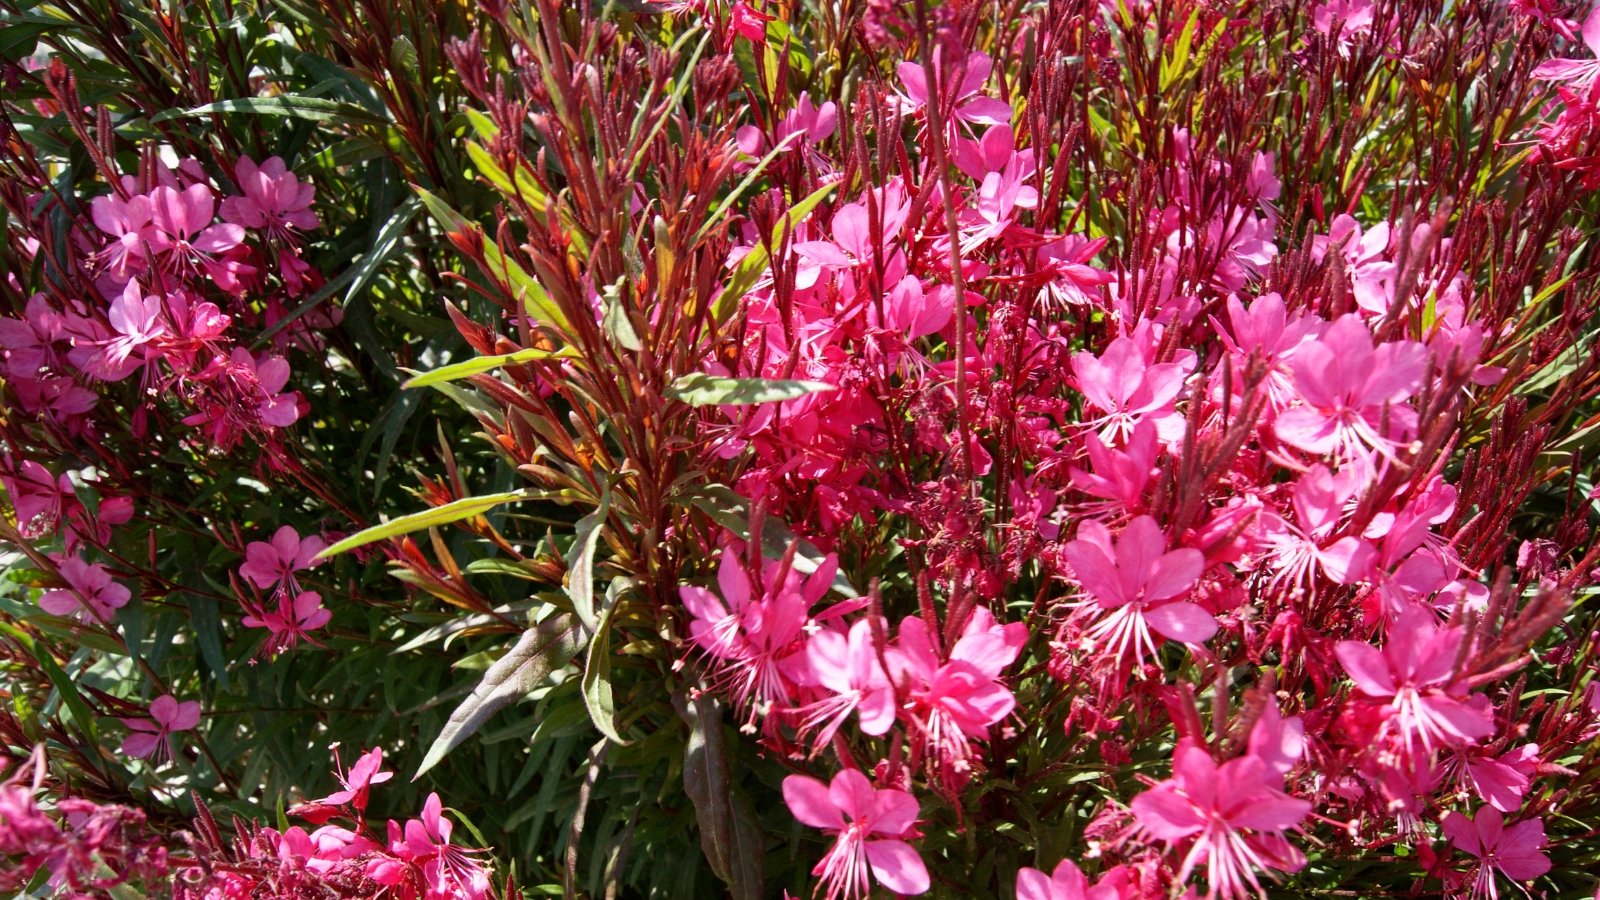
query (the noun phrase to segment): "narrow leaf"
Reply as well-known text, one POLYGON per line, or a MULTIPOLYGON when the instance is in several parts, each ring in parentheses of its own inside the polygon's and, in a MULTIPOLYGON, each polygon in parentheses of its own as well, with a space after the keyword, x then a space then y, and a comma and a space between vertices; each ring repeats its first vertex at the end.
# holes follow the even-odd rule
POLYGON ((366 529, 337 542, 321 551, 314 559, 320 561, 368 544, 477 516, 493 507, 525 498, 526 493, 519 491, 464 498, 430 509, 406 515, 366 529))
POLYGON ((476 357, 416 375, 404 382, 402 387, 407 389, 437 385, 441 383, 459 380, 505 366, 518 365, 540 360, 577 358, 579 354, 568 347, 553 351, 537 348, 528 348, 507 354, 476 357))
POLYGON ((321 98, 295 95, 281 95, 267 98, 246 97, 219 101, 184 110, 179 109, 167 110, 152 117, 151 122, 156 123, 180 117, 197 117, 220 113, 240 113, 294 118, 322 122, 350 122, 366 124, 382 124, 383 120, 362 106, 352 103, 321 98))
POLYGON ((754 378, 732 378, 701 373, 692 373, 677 378, 665 393, 670 398, 680 400, 694 406, 723 405, 749 405, 790 400, 818 392, 835 390, 835 386, 820 382, 797 380, 778 380, 754 378))
POLYGON ((420 777, 480 728, 494 713, 518 700, 540 685, 551 673, 566 665, 581 649, 582 639, 578 622, 568 613, 557 613, 522 635, 510 651, 491 666, 469 697, 456 708, 428 750, 413 779, 420 777))
POLYGON ((603 487, 598 507, 578 521, 575 531, 575 539, 566 557, 567 573, 564 590, 573 603, 574 610, 587 629, 592 633, 598 632, 599 626, 594 601, 594 557, 603 526, 610 510, 609 487, 603 487))

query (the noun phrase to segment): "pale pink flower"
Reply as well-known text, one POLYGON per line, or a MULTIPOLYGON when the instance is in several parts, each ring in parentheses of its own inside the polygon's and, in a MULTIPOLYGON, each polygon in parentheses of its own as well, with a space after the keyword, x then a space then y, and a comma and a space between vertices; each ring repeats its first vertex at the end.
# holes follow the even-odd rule
POLYGON ((1131 808, 1138 821, 1152 836, 1171 845, 1189 844, 1176 877, 1185 882, 1197 864, 1206 863, 1208 897, 1238 898, 1263 892, 1256 872, 1271 869, 1293 873, 1305 864, 1304 856, 1285 839, 1282 832, 1294 828, 1311 810, 1311 803, 1285 794, 1281 789, 1281 776, 1259 758, 1249 753, 1218 765, 1207 750, 1190 739, 1183 739, 1175 752, 1172 777, 1132 799, 1131 808))
POLYGON ((811 872, 823 879, 827 900, 863 900, 870 892, 868 870, 877 882, 900 895, 918 895, 927 891, 931 882, 919 854, 904 840, 913 829, 919 808, 912 794, 894 789, 877 790, 861 772, 846 768, 834 776, 830 786, 804 775, 791 775, 783 781, 783 797, 797 821, 838 835, 834 844, 811 872))
POLYGON ((1471 820, 1459 812, 1451 811, 1441 822, 1441 830, 1456 848, 1480 860, 1469 895, 1474 898, 1499 896, 1493 873, 1497 871, 1514 882, 1526 882, 1544 875, 1552 868, 1551 862, 1543 850, 1546 844, 1544 825, 1539 818, 1526 819, 1507 828, 1502 813, 1493 807, 1483 807, 1471 820))
POLYGON ((1137 892, 1126 867, 1119 865, 1105 872, 1094 885, 1071 860, 1062 859, 1048 877, 1043 871, 1027 867, 1020 869, 1017 875, 1016 900, 1135 900, 1137 892))
POLYGON ((215 200, 210 188, 203 184, 193 184, 181 190, 166 186, 155 187, 149 194, 150 215, 153 231, 147 242, 158 255, 171 255, 171 264, 181 267, 208 261, 240 244, 244 238, 244 229, 232 223, 214 224, 215 200))
POLYGON ((172 751, 171 734, 192 730, 198 724, 201 710, 200 702, 194 701, 179 702, 172 695, 163 695, 152 702, 149 708, 150 718, 123 718, 118 720, 131 731, 121 745, 121 752, 133 758, 145 758, 156 752, 158 759, 172 751))
POLYGON ((1072 568, 1073 576, 1094 601, 1079 608, 1093 611, 1096 620, 1087 634, 1120 665, 1130 660, 1136 663, 1158 652, 1157 636, 1200 645, 1215 633, 1218 626, 1213 616, 1197 603, 1179 600, 1194 587, 1206 565, 1202 552, 1188 547, 1167 552, 1165 537, 1155 519, 1141 515, 1129 523, 1118 537, 1113 538, 1107 526, 1090 519, 1080 524, 1076 539, 1063 547, 1063 554, 1072 568))
POLYGON ((117 282, 123 281, 144 270, 152 239, 156 236, 156 229, 152 222, 152 206, 150 198, 142 194, 136 194, 125 199, 115 194, 97 197, 90 204, 91 218, 97 227, 115 239, 96 255, 105 265, 110 276, 117 282))

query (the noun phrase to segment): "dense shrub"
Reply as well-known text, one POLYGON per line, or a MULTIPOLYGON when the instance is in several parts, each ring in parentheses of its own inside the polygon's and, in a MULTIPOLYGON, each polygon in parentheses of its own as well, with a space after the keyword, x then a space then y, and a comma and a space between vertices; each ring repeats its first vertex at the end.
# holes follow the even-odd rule
POLYGON ((1536 0, 1190 2, 483 2, 0 0, 0 566, 0 890, 33 896, 315 897, 720 896, 1163 897, 1596 895, 1600 790, 1595 443, 1600 434, 1595 187, 1600 186, 1600 12, 1536 0))

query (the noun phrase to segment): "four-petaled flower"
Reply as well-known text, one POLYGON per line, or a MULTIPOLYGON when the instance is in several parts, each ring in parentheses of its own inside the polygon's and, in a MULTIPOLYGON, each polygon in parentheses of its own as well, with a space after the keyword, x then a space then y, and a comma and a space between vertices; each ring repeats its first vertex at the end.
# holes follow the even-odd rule
POLYGON ((865 775, 853 769, 844 769, 834 776, 830 785, 803 775, 791 775, 783 781, 783 795, 790 810, 801 823, 837 834, 835 843, 811 872, 823 879, 828 900, 865 898, 869 891, 868 871, 878 882, 900 895, 923 894, 930 886, 929 876, 919 855, 904 839, 911 834, 918 812, 917 802, 909 792, 891 789, 875 789, 865 775))
POLYGON ((149 708, 149 718, 123 718, 119 721, 131 731, 122 743, 121 751, 130 757, 145 758, 155 753, 158 759, 172 751, 171 734, 191 730, 198 724, 201 708, 198 701, 177 701, 172 695, 163 695, 152 702, 149 708))

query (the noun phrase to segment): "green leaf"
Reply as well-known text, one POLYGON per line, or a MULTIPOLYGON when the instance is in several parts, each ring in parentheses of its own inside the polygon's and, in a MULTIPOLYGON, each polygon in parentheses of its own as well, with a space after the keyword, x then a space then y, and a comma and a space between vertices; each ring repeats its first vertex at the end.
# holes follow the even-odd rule
POLYGON ((428 749, 412 780, 423 775, 480 728, 494 713, 518 700, 536 688, 553 672, 566 665, 583 646, 578 622, 568 613, 557 613, 523 634, 511 650, 490 666, 476 688, 451 714, 440 733, 428 749))
MULTIPOLYGON (((719 321, 732 312, 735 305, 757 282, 769 263, 769 252, 765 243, 758 243, 735 267, 723 290, 713 304, 713 315, 719 321)), ((796 223, 802 220, 837 187, 837 182, 830 182, 793 205, 777 223, 770 244, 773 248, 781 248, 788 234, 796 223)))
POLYGON ((790 400, 817 392, 835 390, 835 386, 820 382, 797 380, 778 380, 755 378, 732 378, 701 373, 692 373, 678 378, 668 387, 666 394, 669 398, 680 400, 694 406, 723 405, 749 405, 790 400))
POLYGON ((377 125, 383 123, 383 119, 357 104, 314 97, 295 95, 281 95, 267 98, 246 97, 219 101, 185 110, 179 109, 167 110, 152 117, 151 122, 157 123, 175 118, 208 116, 214 113, 241 113, 294 118, 320 122, 345 122, 377 125))
POLYGON ((368 284, 397 248, 406 228, 422 207, 419 198, 413 197, 408 199, 396 209, 374 239, 373 243, 354 268, 354 273, 344 298, 346 303, 368 284))
MULTIPOLYGON (((642 350, 643 346, 622 304, 621 295, 626 286, 626 278, 619 278, 616 282, 605 287, 601 292, 602 314, 602 325, 609 337, 620 347, 625 350, 635 352, 642 350)), ((663 257, 658 255, 658 261, 663 257)))
POLYGON ((567 573, 563 590, 572 601, 575 613, 592 634, 600 629, 594 602, 594 558, 603 526, 610 511, 609 486, 603 486, 599 504, 595 510, 581 518, 576 525, 574 541, 566 557, 567 573))
POLYGON ((321 561, 364 545, 477 516, 493 507, 525 498, 527 494, 522 490, 475 497, 463 498, 434 508, 406 515, 363 530, 324 549, 315 557, 315 561, 321 561))
POLYGON ((583 700, 594 724, 606 737, 616 744, 625 745, 631 742, 622 738, 616 727, 615 702, 610 678, 611 668, 611 625, 618 602, 618 586, 625 581, 619 578, 607 592, 607 598, 589 644, 581 684, 583 700))
POLYGON ((553 351, 536 348, 530 348, 507 354, 476 357, 415 375, 401 385, 406 389, 437 385, 441 383, 459 380, 505 366, 518 365, 540 360, 578 358, 580 354, 569 347, 553 351))
POLYGON ((494 241, 488 240, 479 226, 468 221, 436 195, 414 184, 413 189, 420 197, 434 219, 449 231, 475 237, 484 257, 483 267, 486 273, 500 282, 517 296, 535 321, 555 328, 564 334, 570 334, 570 325, 566 316, 537 281, 517 263, 502 253, 494 241))

